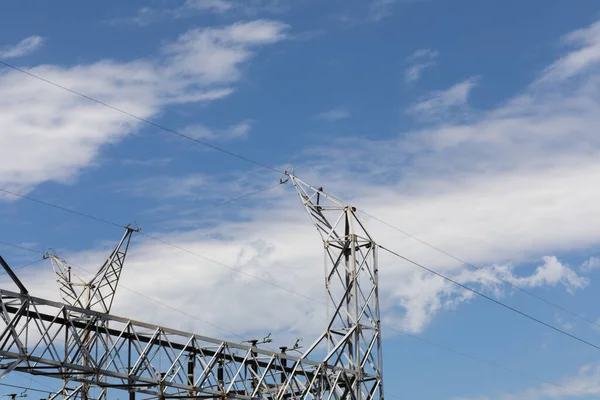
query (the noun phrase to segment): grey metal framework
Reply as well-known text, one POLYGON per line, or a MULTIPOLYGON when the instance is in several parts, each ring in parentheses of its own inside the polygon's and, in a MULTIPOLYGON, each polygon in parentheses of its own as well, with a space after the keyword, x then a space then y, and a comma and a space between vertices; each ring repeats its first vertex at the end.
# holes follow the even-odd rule
MULTIPOLYGON (((140 230, 127 226, 121 239, 92 279, 86 281, 73 272, 70 265, 54 254, 47 252, 46 257, 50 259, 56 276, 60 294, 66 304, 90 310, 106 313, 110 312, 121 274, 133 232, 140 230)), ((62 389, 48 398, 52 400, 60 396, 65 400, 80 397, 85 399, 89 398, 89 386, 86 382, 73 387, 69 386, 68 373, 64 379, 62 389)), ((97 398, 103 400, 106 396, 106 388, 101 388, 97 398)), ((85 315, 78 313, 71 313, 70 317, 85 319, 85 315)), ((88 343, 91 338, 84 338, 84 344, 88 343)))
POLYGON ((381 327, 380 323, 377 246, 357 216, 356 209, 325 193, 322 188, 315 188, 294 176, 290 177, 307 212, 317 229, 323 241, 325 252, 325 284, 329 305, 333 312, 326 330, 316 341, 313 348, 327 343, 328 352, 325 362, 353 371, 352 392, 358 399, 383 399, 381 327))
POLYGON ((104 263, 92 279, 87 282, 72 272, 71 267, 57 256, 49 253, 45 256, 50 259, 59 285, 59 291, 65 303, 71 305, 81 308, 89 309, 105 313, 109 313, 112 305, 120 277, 131 238, 133 232, 139 231, 128 226, 123 236, 104 263))
MULTIPOLYGON (((118 317, 82 306, 90 303, 75 302, 76 306, 47 300, 20 293, 0 289, 0 367, 4 372, 17 371, 56 378, 107 389, 114 388, 129 391, 131 399, 137 393, 146 397, 169 398, 308 399, 345 399, 360 400, 383 399, 376 246, 358 219, 354 209, 301 181, 294 176, 290 176, 306 209, 321 235, 325 248, 327 272, 325 282, 333 313, 325 331, 300 357, 289 354, 285 348, 275 351, 258 348, 256 342, 244 345, 118 317)), ((84 390, 73 390, 69 396, 85 398, 89 395, 84 390)))

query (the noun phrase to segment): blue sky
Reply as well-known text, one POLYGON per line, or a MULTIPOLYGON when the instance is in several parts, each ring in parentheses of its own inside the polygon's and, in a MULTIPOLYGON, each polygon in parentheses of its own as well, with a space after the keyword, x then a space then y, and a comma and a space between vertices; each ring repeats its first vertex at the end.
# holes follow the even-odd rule
MULTIPOLYGON (((596 1, 454 1, 176 0, 54 4, 23 1, 0 6, 0 59, 183 133, 281 169, 293 167, 300 178, 326 189, 396 226, 589 319, 598 320, 596 285, 599 274, 600 191, 595 183, 600 169, 600 11, 596 1)), ((322 245, 289 185, 215 208, 216 203, 277 184, 280 175, 162 131, 7 68, 0 69, 0 187, 124 224, 136 221, 144 231, 257 276, 322 299, 322 245)), ((456 288, 395 259, 381 257, 383 323, 505 368, 498 368, 387 330, 384 345, 385 393, 405 399, 591 399, 600 396, 600 363, 597 351, 478 298, 467 298, 456 288), (558 384, 553 387, 510 371, 506 368, 558 384)), ((323 310, 300 298, 286 297, 258 282, 138 235, 134 240, 122 284, 244 336, 272 332, 278 342, 311 341, 325 325, 323 310)), ((69 261, 94 269, 121 234, 120 229, 7 195, 0 195, 0 240, 41 250, 52 248, 69 261)), ((597 327, 479 275, 467 267, 371 219, 364 219, 377 242, 589 341, 600 344, 597 327)), ((225 338, 228 334, 160 307, 122 289, 115 300, 115 314, 225 338)), ((35 295, 58 298, 50 264, 43 262, 18 271, 35 295)), ((35 254, 0 245, 0 254, 15 266, 38 260, 35 254)), ((27 384, 30 378, 10 376, 5 380, 27 384)))

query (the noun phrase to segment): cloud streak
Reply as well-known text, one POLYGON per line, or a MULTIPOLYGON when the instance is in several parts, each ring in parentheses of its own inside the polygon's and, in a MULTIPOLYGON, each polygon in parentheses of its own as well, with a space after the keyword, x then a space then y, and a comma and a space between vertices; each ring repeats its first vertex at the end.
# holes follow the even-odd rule
POLYGON ((420 49, 415 51, 412 55, 406 58, 405 62, 411 64, 405 71, 405 80, 407 84, 413 84, 420 80, 424 70, 435 65, 436 64, 435 60, 436 60, 438 56, 438 52, 431 49, 420 49))
POLYGON ((32 53, 41 47, 44 43, 44 39, 39 36, 35 35, 26 38, 22 40, 17 44, 13 46, 8 46, 0 49, 0 58, 5 59, 9 59, 22 57, 32 53))
POLYGON ((344 108, 336 108, 317 114, 316 117, 318 119, 330 122, 333 122, 349 118, 350 114, 348 110, 344 108))

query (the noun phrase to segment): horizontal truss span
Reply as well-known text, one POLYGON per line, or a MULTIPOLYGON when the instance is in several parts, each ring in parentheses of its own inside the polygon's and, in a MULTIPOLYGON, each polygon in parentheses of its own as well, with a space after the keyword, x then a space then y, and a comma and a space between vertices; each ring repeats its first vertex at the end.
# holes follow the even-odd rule
POLYGON ((246 399, 258 398, 269 399, 356 399, 352 388, 356 380, 377 380, 376 376, 365 376, 364 372, 293 356, 283 352, 279 353, 131 320, 0 289, 0 369, 3 376, 14 370, 84 383, 102 387, 109 387, 147 394, 158 398, 223 397, 246 399))

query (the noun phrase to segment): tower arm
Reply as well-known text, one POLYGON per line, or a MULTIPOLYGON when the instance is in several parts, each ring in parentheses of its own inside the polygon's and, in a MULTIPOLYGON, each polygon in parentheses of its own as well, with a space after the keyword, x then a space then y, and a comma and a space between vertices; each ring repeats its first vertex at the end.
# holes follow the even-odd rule
POLYGON ((59 288, 60 295, 64 302, 71 305, 83 308, 86 306, 86 302, 82 300, 82 298, 84 291, 84 282, 71 272, 71 267, 66 262, 60 259, 56 254, 46 253, 45 257, 50 259, 59 288), (73 283, 73 277, 81 281, 78 283, 73 283))
POLYGON ((88 284, 91 291, 88 303, 85 308, 95 309, 98 307, 102 312, 109 313, 112 305, 119 281, 133 232, 138 232, 140 229, 134 229, 128 226, 123 236, 100 269, 88 284))

